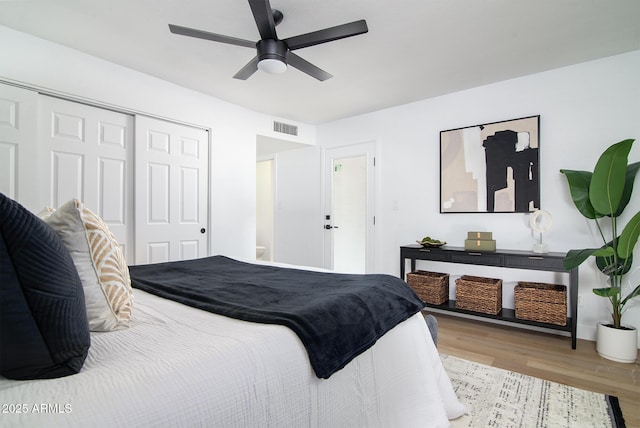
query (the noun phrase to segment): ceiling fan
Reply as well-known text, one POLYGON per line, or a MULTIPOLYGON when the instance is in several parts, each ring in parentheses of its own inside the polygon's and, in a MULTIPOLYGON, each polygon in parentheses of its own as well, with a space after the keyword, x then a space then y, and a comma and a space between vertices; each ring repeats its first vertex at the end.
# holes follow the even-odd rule
POLYGON ((278 10, 272 9, 268 0, 248 0, 261 38, 258 42, 256 42, 208 32, 201 30, 169 24, 170 31, 175 34, 257 49, 257 55, 237 73, 233 77, 237 79, 246 80, 259 69, 271 73, 283 73, 289 65, 321 81, 329 79, 332 75, 300 57, 291 51, 365 33, 368 29, 365 19, 283 39, 279 39, 276 33, 276 26, 283 20, 283 14, 278 10))

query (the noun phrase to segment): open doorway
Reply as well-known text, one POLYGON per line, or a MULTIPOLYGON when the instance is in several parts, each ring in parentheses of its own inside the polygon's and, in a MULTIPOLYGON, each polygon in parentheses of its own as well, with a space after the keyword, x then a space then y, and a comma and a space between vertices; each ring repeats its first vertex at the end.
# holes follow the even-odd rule
MULTIPOLYGON (((277 208, 278 202, 278 158, 282 153, 302 148, 309 147, 309 145, 276 138, 257 135, 256 140, 256 260, 271 261, 277 261, 281 255, 277 254, 277 236, 278 212, 277 208)), ((285 180, 289 177, 285 175, 285 180)))
POLYGON ((273 261, 274 238, 275 236, 274 226, 275 202, 274 179, 274 163, 273 159, 258 161, 256 164, 256 260, 273 261))

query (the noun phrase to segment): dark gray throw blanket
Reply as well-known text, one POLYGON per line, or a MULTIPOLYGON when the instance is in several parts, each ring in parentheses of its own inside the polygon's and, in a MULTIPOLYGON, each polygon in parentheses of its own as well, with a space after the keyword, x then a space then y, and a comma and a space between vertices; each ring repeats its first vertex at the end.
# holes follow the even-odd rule
POLYGON ((133 287, 190 306, 245 321, 283 325, 293 330, 307 349, 311 364, 318 378, 328 378, 358 355, 368 349, 385 333, 423 308, 424 304, 404 281, 390 275, 373 274, 369 275, 338 274, 259 265, 237 261, 223 256, 215 256, 201 259, 157 264, 130 266, 130 273, 133 287))

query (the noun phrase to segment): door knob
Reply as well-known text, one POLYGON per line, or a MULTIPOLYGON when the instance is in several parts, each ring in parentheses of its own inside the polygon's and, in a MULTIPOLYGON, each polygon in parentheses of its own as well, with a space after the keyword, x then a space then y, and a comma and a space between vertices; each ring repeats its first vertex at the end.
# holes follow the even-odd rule
POLYGON ((205 228, 201 228, 200 231, 201 234, 203 234, 207 231, 206 230, 205 228))

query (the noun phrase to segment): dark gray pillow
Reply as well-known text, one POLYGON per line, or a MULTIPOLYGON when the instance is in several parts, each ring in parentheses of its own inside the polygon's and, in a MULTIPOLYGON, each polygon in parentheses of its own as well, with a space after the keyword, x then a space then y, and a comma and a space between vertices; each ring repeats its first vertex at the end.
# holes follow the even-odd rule
POLYGON ((54 231, 41 220, 15 201, 0 193, 0 374, 10 379, 36 379, 60 377, 78 373, 86 358, 90 344, 90 338, 82 286, 69 252, 54 231))
POLYGON ((438 336, 438 325, 437 320, 433 315, 429 314, 428 315, 424 315, 425 321, 428 327, 429 331, 434 343, 437 348, 438 336))

